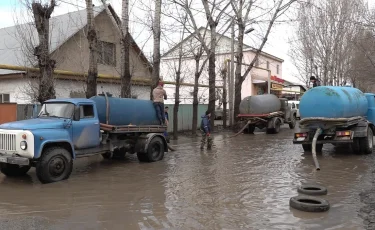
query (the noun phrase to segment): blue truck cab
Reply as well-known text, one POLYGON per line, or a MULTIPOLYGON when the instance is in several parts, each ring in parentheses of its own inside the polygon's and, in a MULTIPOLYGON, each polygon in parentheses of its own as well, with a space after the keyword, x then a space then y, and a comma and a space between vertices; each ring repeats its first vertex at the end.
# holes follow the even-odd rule
POLYGON ((53 99, 49 100, 44 103, 38 116, 32 119, 25 120, 7 123, 0 125, 0 171, 7 176, 20 176, 26 174, 31 167, 36 167, 36 172, 39 180, 43 183, 55 182, 69 178, 73 167, 73 159, 80 157, 102 154, 104 158, 110 159, 115 156, 124 156, 126 152, 134 153, 137 152, 138 159, 149 162, 161 160, 168 149, 163 135, 164 127, 154 127, 150 133, 150 126, 127 126, 119 127, 107 125, 105 129, 101 127, 95 102, 93 100, 81 98, 74 99, 53 99))

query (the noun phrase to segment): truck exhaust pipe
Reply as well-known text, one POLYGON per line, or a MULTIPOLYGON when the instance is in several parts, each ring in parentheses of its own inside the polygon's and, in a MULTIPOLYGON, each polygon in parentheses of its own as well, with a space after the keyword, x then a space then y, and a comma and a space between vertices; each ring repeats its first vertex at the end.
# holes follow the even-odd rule
POLYGON ((320 170, 319 162, 318 162, 316 154, 316 144, 318 136, 320 135, 322 130, 320 129, 322 128, 318 128, 315 133, 314 138, 313 136, 312 147, 312 154, 316 169, 316 170, 320 170))

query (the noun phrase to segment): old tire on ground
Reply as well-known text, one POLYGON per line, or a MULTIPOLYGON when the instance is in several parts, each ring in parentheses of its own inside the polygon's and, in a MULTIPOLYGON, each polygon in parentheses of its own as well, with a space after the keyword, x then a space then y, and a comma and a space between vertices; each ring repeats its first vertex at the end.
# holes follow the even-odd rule
POLYGON ((296 117, 294 114, 291 119, 291 123, 290 121, 289 126, 290 129, 294 129, 296 124, 296 117))
POLYGON ((1 163, 0 164, 0 169, 3 174, 9 177, 15 177, 24 176, 30 170, 31 166, 22 166, 13 164, 1 163))
MULTIPOLYGON (((312 150, 312 145, 310 144, 302 144, 303 150, 306 152, 311 152, 312 150)), ((322 152, 323 144, 316 144, 316 151, 317 153, 321 153, 322 152)))
POLYGON ((324 212, 328 210, 329 210, 330 206, 329 202, 327 200, 320 198, 309 196, 304 196, 300 195, 302 196, 297 196, 290 198, 289 204, 291 207, 301 211, 310 212, 324 212))
POLYGON ((149 142, 146 154, 141 152, 137 153, 138 160, 142 162, 153 162, 161 160, 164 158, 164 146, 165 148, 163 141, 160 137, 155 137, 149 142))
POLYGON ((73 167, 73 162, 72 157, 69 151, 64 148, 60 147, 54 147, 44 150, 40 160, 36 163, 36 173, 39 180, 43 183, 50 183, 68 179, 72 171, 73 167))
POLYGON ((363 154, 371 154, 373 151, 373 133, 370 127, 368 127, 367 130, 367 137, 364 137, 359 139, 359 143, 360 149, 363 154))
POLYGON ((300 193, 307 195, 326 195, 327 193, 328 192, 326 187, 319 185, 304 184, 304 185, 299 186, 297 190, 300 193))

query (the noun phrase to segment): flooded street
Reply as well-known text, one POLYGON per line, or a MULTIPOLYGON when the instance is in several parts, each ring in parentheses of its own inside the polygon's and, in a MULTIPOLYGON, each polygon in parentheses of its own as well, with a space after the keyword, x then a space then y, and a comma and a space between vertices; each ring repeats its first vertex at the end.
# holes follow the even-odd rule
POLYGON ((267 135, 263 132, 252 135, 241 135, 235 138, 225 138, 233 133, 214 134, 215 147, 211 150, 199 151, 200 139, 181 138, 178 142, 171 143, 179 150, 167 154, 162 162, 150 163, 139 163, 136 157, 131 155, 124 160, 105 160, 100 156, 76 160, 74 170, 69 180, 51 184, 43 185, 36 179, 35 170, 31 170, 28 177, 18 178, 6 178, 0 174, 0 229, 169 229, 364 229, 364 223, 359 214, 362 205, 359 194, 366 189, 371 187, 374 155, 355 155, 344 149, 336 149, 331 145, 324 146, 322 155, 318 156, 321 171, 315 171, 312 156, 303 154, 302 146, 292 144, 293 131, 285 127, 276 135, 267 135), (289 207, 289 198, 298 194, 297 187, 304 182, 320 183, 328 188, 328 195, 322 197, 330 202, 331 208, 327 213, 311 213, 294 210, 289 207))

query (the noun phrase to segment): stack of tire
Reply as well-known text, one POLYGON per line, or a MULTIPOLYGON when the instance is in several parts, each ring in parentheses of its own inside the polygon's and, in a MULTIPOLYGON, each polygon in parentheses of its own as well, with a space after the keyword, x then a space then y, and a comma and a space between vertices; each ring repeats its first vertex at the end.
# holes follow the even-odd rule
POLYGON ((300 195, 290 198, 289 204, 291 207, 301 211, 310 212, 324 212, 329 210, 330 206, 329 202, 326 200, 322 198, 317 197, 315 196, 327 195, 328 191, 326 190, 328 189, 323 186, 319 185, 315 185, 305 184, 306 185, 302 185, 297 189, 298 193, 302 194, 304 195, 300 195))

